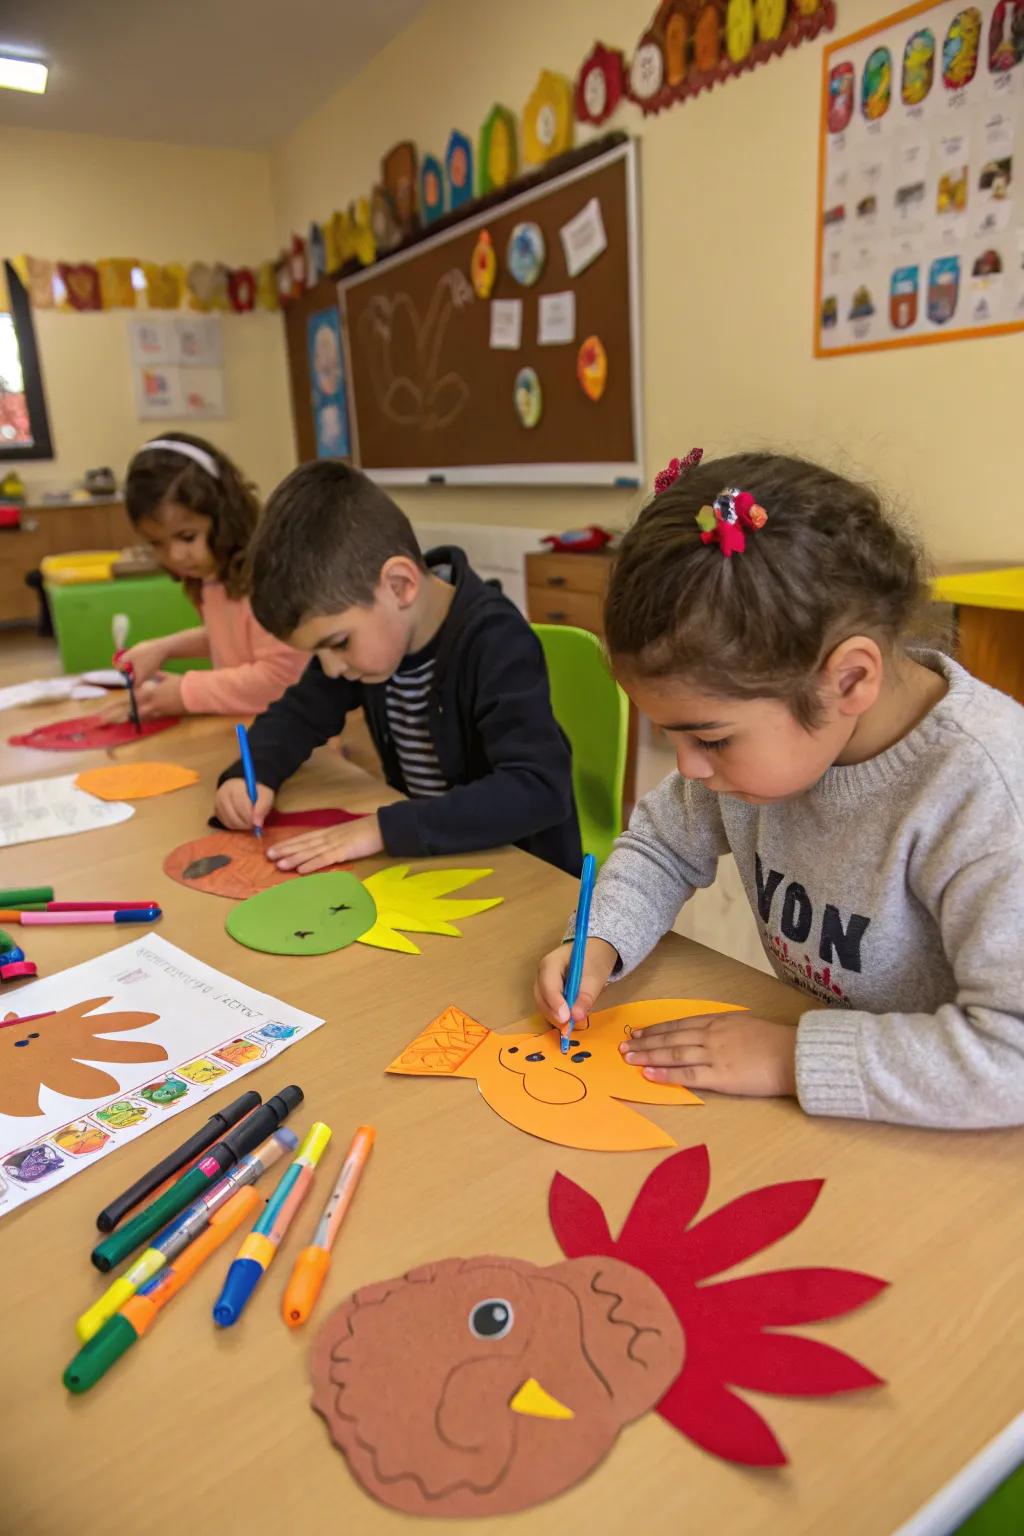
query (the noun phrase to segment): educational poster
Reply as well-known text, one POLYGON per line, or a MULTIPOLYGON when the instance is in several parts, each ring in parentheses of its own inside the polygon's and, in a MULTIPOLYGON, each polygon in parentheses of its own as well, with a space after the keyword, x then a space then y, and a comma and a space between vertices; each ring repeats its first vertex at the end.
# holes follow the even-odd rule
POLYGON ((227 416, 220 321, 217 316, 187 315, 133 317, 129 322, 129 330, 137 417, 141 420, 217 419, 227 416))
POLYGON ((307 333, 311 399, 318 458, 347 458, 350 454, 350 446, 346 389, 339 316, 336 308, 332 307, 309 316, 307 333))
POLYGON ((815 353, 818 357, 1024 330, 1024 0, 984 0, 976 5, 947 0, 917 6, 825 48, 820 144, 815 353))
MULTIPOLYGON (((53 1187, 169 1118, 226 1088, 316 1029, 324 1022, 220 973, 156 935, 148 936, 21 989, 0 1008, 0 1217, 53 1187)), ((111 1169, 110 1192, 117 1186, 117 1170, 111 1169)))

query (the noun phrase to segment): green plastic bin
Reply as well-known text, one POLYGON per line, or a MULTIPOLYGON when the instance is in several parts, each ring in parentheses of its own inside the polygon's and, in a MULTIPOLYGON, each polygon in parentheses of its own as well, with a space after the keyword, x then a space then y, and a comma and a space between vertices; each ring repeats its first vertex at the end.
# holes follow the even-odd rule
MULTIPOLYGON (((120 612, 129 616, 128 645, 195 627, 202 621, 180 584, 163 574, 102 582, 62 585, 46 583, 46 592, 65 674, 74 674, 110 666, 113 649, 112 620, 120 612)), ((171 660, 167 666, 168 671, 183 672, 196 667, 210 667, 208 658, 196 660, 171 660)))

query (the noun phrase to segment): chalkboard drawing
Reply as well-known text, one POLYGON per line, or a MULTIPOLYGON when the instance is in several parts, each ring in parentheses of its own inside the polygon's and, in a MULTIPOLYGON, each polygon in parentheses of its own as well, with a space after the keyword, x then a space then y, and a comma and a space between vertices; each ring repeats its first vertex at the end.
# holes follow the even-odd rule
POLYGON ((375 297, 357 322, 361 342, 369 360, 369 370, 377 409, 395 425, 416 428, 427 433, 446 429, 460 416, 469 399, 469 385, 455 369, 441 372, 441 359, 453 310, 463 307, 469 286, 464 274, 455 270, 444 273, 435 287, 425 318, 421 316, 411 296, 405 292, 375 297))

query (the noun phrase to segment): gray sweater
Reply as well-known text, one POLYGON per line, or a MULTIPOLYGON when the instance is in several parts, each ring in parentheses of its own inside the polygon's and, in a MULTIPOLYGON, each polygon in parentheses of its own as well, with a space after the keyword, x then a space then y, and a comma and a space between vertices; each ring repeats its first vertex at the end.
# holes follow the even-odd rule
POLYGON ((769 959, 779 977, 799 987, 816 1002, 798 1022, 796 1065, 799 1101, 807 1112, 956 1129, 1024 1124, 1024 710, 937 652, 915 652, 915 659, 946 676, 949 691, 907 737, 869 762, 829 769, 813 788, 793 800, 754 807, 673 774, 641 800, 598 878, 588 931, 615 946, 627 974, 649 953, 697 887, 711 886, 720 854, 733 852, 769 959))

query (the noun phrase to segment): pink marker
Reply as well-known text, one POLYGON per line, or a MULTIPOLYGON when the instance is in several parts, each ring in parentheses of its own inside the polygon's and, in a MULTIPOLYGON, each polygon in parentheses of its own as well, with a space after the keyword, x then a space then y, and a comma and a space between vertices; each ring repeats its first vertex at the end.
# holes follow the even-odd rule
POLYGON ((148 923, 158 920, 162 915, 161 909, 155 905, 143 909, 107 910, 82 910, 55 912, 22 912, 18 919, 21 925, 109 924, 148 923))
POLYGON ((55 1015, 56 1010, 47 1010, 47 1011, 31 1015, 16 1017, 9 1019, 0 1019, 0 1028, 20 1026, 28 1022, 32 1022, 36 1020, 55 1015))
POLYGON ((107 911, 125 911, 146 910, 158 907, 158 903, 151 901, 51 901, 46 904, 46 912, 107 911))

